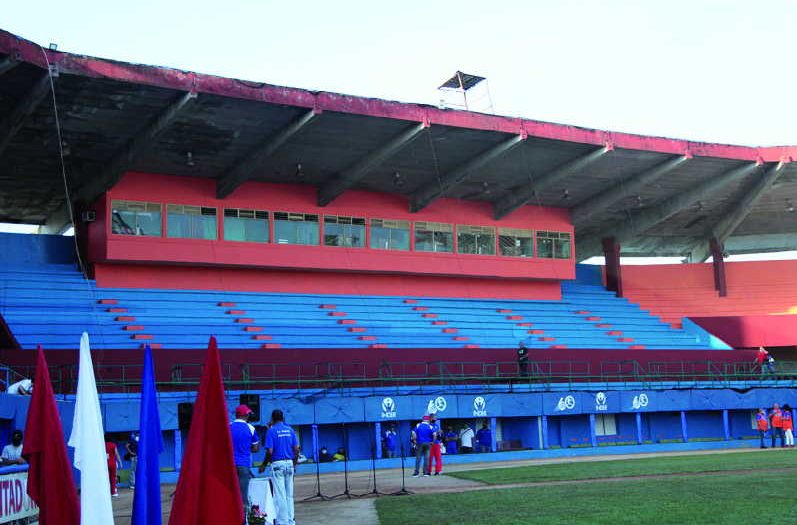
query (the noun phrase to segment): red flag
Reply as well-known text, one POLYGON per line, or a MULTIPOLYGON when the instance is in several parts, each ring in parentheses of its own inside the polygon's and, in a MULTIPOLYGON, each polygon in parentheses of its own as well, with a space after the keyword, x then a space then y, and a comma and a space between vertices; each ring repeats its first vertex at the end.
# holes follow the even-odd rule
POLYGON ((236 469, 233 459, 232 443, 219 355, 215 337, 211 337, 206 360, 192 417, 190 429, 168 525, 239 525, 243 522, 244 516, 236 469))
POLYGON ((39 506, 39 524, 44 525, 80 525, 80 512, 76 489, 71 466, 67 452, 62 425, 56 404, 46 360, 40 345, 37 352, 37 363, 33 390, 24 433, 23 454, 29 465, 27 489, 27 493, 39 506))

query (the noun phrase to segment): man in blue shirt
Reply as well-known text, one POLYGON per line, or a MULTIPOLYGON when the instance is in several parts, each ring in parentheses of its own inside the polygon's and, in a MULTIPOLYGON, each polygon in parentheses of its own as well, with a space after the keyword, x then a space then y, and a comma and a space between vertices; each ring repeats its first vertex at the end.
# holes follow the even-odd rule
POLYGON ((485 422, 480 430, 476 433, 476 437, 478 452, 491 452, 492 448, 492 434, 489 428, 487 423, 485 422))
POLYGON ((293 429, 284 422, 284 416, 282 410, 276 409, 272 411, 271 424, 266 436, 266 455, 264 463, 259 472, 264 471, 264 465, 270 463, 272 467, 272 480, 274 492, 274 501, 277 514, 275 522, 276 525, 295 525, 293 493, 294 471, 299 451, 299 445, 297 437, 293 429))
POLYGON ((423 471, 423 476, 429 476, 429 455, 432 442, 434 438, 434 432, 430 423, 430 416, 424 415, 422 420, 415 428, 412 433, 413 441, 415 442, 416 456, 416 462, 413 477, 419 477, 419 469, 422 465, 423 471))
POLYGON ((246 405, 241 404, 235 410, 235 419, 230 427, 233 449, 233 453, 243 505, 246 515, 248 512, 248 492, 249 482, 252 477, 251 468, 252 463, 251 454, 258 451, 260 447, 259 439, 254 427, 248 421, 253 411, 246 405))
POLYGON ((448 426, 445 435, 445 440, 446 454, 451 455, 456 455, 458 452, 458 442, 457 444, 458 436, 450 425, 448 426))
POLYGON ((396 432, 394 423, 389 426, 383 433, 383 437, 382 437, 384 452, 385 452, 384 456, 388 458, 394 458, 397 456, 398 440, 398 436, 396 432))

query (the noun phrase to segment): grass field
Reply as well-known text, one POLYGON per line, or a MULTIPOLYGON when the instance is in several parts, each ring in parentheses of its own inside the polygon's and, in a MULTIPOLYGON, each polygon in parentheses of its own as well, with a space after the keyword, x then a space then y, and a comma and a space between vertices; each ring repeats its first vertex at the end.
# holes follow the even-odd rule
MULTIPOLYGON (((603 461, 585 461, 532 466, 501 468, 456 472, 448 475, 495 485, 519 483, 606 478, 684 473, 711 472, 739 470, 752 470, 770 467, 797 468, 797 450, 774 450, 765 453, 749 452, 726 454, 694 455, 603 461)), ((797 471, 793 474, 797 479, 797 471)))
POLYGON ((587 478, 580 476, 579 470, 596 468, 599 461, 463 472, 456 476, 502 483, 583 480, 565 484, 417 495, 400 498, 380 498, 376 503, 381 525, 395 525, 429 520, 437 525, 474 523, 496 525, 523 524, 648 524, 663 525, 704 524, 797 524, 797 451, 775 451, 762 454, 750 453, 653 458, 600 462, 601 475, 593 473, 587 478), (667 477, 613 480, 606 479, 608 471, 614 473, 614 477, 665 474, 675 474, 667 477), (750 471, 722 473, 721 470, 746 470, 750 471), (694 475, 699 472, 715 472, 707 475, 694 475), (553 475, 543 472, 552 469, 553 475), (774 468, 787 470, 767 471, 774 468))

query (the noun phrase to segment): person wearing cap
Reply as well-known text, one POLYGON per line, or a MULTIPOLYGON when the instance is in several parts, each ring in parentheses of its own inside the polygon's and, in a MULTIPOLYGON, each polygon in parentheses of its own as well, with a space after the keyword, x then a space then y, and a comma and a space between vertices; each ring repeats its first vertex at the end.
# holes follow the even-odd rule
POLYGON ((243 404, 236 407, 235 412, 235 419, 231 424, 230 428, 232 440, 234 462, 236 467, 241 496, 245 515, 248 514, 248 494, 249 482, 252 477, 251 469, 252 463, 251 453, 259 451, 260 446, 259 439, 254 427, 249 422, 252 411, 247 405, 243 404))
POLYGON ((420 469, 422 465, 423 471, 423 476, 429 476, 429 459, 431 445, 434 439, 434 432, 430 422, 430 415, 424 415, 421 422, 417 425, 413 431, 413 435, 416 446, 416 462, 413 477, 418 477, 420 474, 420 469))
POLYGON ((784 404, 782 408, 782 426, 784 434, 785 442, 785 447, 792 448, 794 447, 793 424, 793 416, 791 408, 789 404, 784 404))
POLYGON ((777 438, 780 437, 781 447, 785 447, 785 439, 782 424, 782 412, 777 403, 775 403, 769 415, 771 434, 771 447, 775 449, 777 438))

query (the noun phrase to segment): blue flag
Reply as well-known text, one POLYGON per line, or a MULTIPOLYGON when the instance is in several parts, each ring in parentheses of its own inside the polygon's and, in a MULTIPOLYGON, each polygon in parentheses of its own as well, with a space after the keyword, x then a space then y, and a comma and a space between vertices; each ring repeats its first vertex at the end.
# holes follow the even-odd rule
POLYGON ((138 449, 138 462, 135 474, 135 486, 132 519, 132 525, 162 525, 159 454, 163 449, 163 443, 158 408, 154 371, 150 346, 146 345, 141 391, 140 418, 139 426, 140 430, 138 449))

